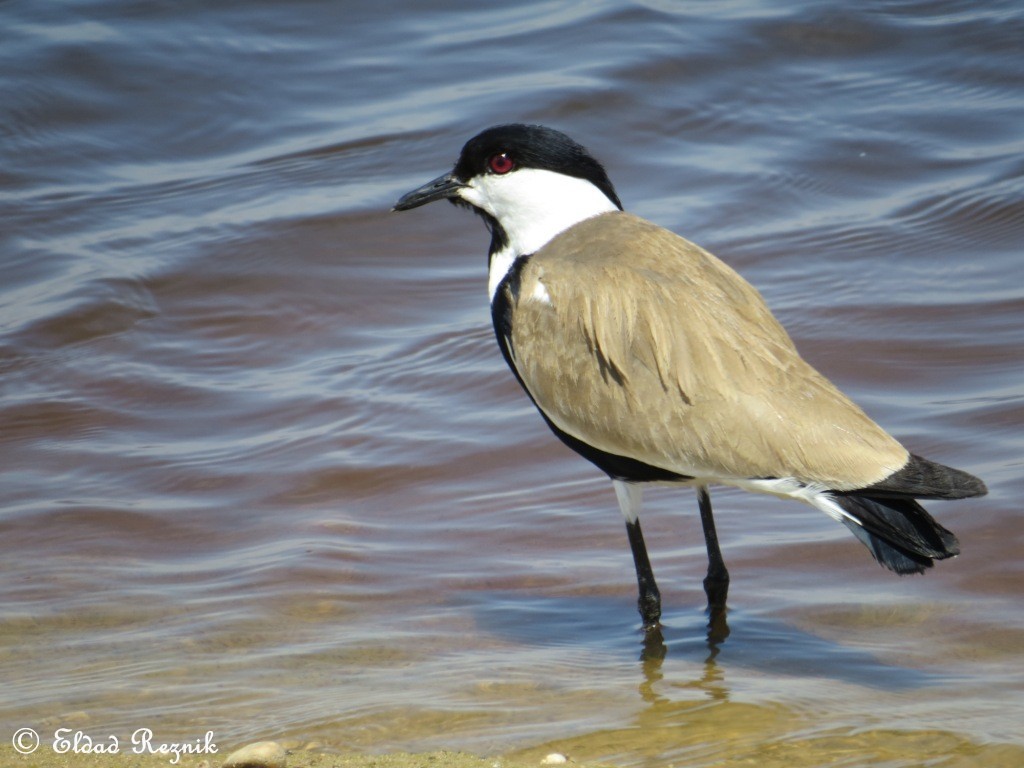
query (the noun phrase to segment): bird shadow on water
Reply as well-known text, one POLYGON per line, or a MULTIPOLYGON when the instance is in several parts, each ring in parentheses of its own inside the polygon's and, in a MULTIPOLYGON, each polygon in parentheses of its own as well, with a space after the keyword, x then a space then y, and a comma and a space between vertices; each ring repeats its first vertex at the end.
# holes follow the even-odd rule
POLYGON ((640 658, 650 667, 666 657, 687 659, 722 668, 742 668, 779 676, 820 679, 891 691, 911 690, 944 682, 946 676, 888 662, 871 653, 804 631, 785 621, 755 612, 724 608, 705 612, 706 624, 702 633, 697 632, 692 619, 677 625, 671 620, 659 629, 644 634, 640 658))
POLYGON ((609 621, 609 617, 634 615, 632 606, 619 600, 588 597, 529 597, 519 593, 488 592, 478 594, 479 601, 474 610, 477 626, 503 638, 522 643, 573 647, 606 654, 637 654, 648 683, 661 678, 665 660, 701 665, 703 682, 717 680, 718 697, 728 697, 723 675, 729 669, 750 671, 762 675, 834 681, 888 691, 912 690, 949 681, 948 676, 889 663, 870 653, 803 631, 790 623, 755 611, 725 608, 680 612, 664 617, 663 625, 648 632, 637 628, 638 622, 627 628, 622 621, 609 621))

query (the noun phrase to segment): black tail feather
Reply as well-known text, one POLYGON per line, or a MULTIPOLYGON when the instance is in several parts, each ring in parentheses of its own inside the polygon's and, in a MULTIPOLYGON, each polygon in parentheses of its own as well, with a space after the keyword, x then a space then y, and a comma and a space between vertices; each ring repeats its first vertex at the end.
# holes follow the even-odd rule
POLYGON ((885 497, 899 498, 950 499, 960 499, 985 495, 988 491, 983 481, 969 473, 910 454, 908 461, 902 468, 880 482, 852 493, 869 495, 874 498, 885 497))
POLYGON ((933 566, 933 560, 950 558, 959 554, 959 543, 954 535, 935 521, 914 499, 866 496, 850 492, 833 496, 836 503, 860 524, 850 521, 844 521, 850 529, 865 545, 880 564, 899 574, 920 573, 933 566))

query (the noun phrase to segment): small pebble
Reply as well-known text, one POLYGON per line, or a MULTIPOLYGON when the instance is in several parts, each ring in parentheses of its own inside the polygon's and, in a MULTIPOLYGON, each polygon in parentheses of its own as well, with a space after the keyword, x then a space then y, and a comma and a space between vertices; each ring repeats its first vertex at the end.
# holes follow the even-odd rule
POLYGON ((545 756, 541 762, 544 765, 558 765, 568 763, 568 758, 564 755, 560 753, 551 753, 545 756))
POLYGON ((264 741, 247 745, 229 755, 223 764, 223 768, 286 768, 286 751, 280 744, 270 741, 264 741))

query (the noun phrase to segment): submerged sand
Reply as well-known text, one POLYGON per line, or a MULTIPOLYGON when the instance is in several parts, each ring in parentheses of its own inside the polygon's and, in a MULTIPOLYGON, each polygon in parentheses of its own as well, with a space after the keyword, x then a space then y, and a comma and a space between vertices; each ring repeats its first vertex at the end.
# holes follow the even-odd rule
MULTIPOLYGON (((513 757, 482 757, 461 752, 443 751, 414 754, 399 752, 373 755, 361 754, 340 755, 305 749, 289 750, 286 768, 545 768, 544 755, 513 757)), ((50 750, 40 750, 30 755, 17 754, 8 744, 0 748, 0 764, 14 768, 165 768, 172 764, 167 756, 126 754, 57 754, 50 750)), ((211 756, 182 756, 175 765, 184 768, 220 768, 229 753, 225 753, 211 756)), ((580 768, 602 768, 608 764, 570 760, 568 764, 580 768)))
MULTIPOLYGON (((1024 764, 1024 747, 1012 744, 979 744, 937 731, 879 731, 757 743, 742 738, 723 750, 721 743, 710 753, 697 743, 680 753, 678 743, 670 747, 664 741, 672 736, 655 728, 650 733, 640 730, 600 731, 553 744, 540 745, 505 755, 483 756, 454 751, 440 751, 424 753, 340 754, 319 748, 295 747, 288 750, 286 768, 544 768, 563 763, 549 756, 564 753, 566 764, 575 768, 611 768, 615 766, 647 765, 720 767, 751 764, 763 768, 795 768, 802 766, 883 764, 903 768, 977 768, 1018 768, 1024 764), (596 759, 594 755, 615 756, 611 759, 596 759)), ((165 755, 111 754, 58 754, 45 747, 30 755, 18 754, 7 744, 0 746, 0 765, 16 768, 165 768, 170 764, 190 768, 220 768, 233 750, 244 745, 235 745, 208 756, 183 755, 175 762, 165 755)))

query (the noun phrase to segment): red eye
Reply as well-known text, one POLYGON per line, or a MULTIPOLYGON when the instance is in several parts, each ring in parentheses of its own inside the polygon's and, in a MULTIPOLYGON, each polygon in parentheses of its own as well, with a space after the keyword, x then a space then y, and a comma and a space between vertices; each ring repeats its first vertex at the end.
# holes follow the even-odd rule
POLYGON ((492 172, 499 175, 508 173, 514 169, 515 165, 514 161, 505 153, 492 155, 488 162, 488 166, 492 172))

